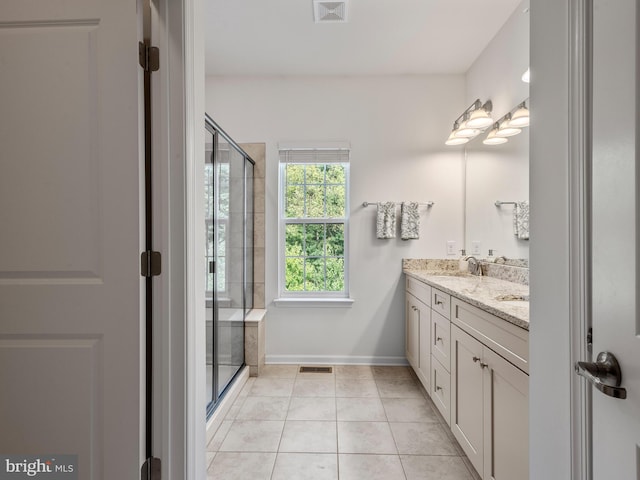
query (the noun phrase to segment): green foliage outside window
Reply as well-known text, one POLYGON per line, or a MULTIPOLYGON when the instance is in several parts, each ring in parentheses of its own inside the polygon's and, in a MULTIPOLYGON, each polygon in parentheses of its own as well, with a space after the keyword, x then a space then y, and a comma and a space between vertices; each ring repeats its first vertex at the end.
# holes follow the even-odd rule
POLYGON ((345 256, 346 180, 346 166, 342 164, 331 164, 313 163, 311 164, 286 164, 284 175, 285 184, 284 188, 285 246, 285 289, 290 292, 345 292, 345 256))
POLYGON ((207 163, 205 167, 205 208, 206 240, 206 292, 213 292, 214 274, 209 272, 209 261, 217 261, 217 280, 216 291, 221 292, 226 291, 227 275, 226 263, 227 249, 227 226, 229 214, 229 198, 230 178, 229 163, 217 163, 218 170, 217 175, 218 184, 214 186, 213 164, 207 163), (216 207, 217 241, 217 251, 213 252, 215 244, 214 237, 214 211, 216 207), (214 193, 217 193, 217 205, 214 197, 214 193))

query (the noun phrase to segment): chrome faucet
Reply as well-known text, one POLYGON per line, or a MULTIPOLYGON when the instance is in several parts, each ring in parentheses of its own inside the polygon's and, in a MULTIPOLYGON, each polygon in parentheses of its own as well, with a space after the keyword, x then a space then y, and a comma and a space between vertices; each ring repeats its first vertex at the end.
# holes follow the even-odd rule
POLYGON ((475 257, 471 256, 467 257, 469 273, 473 275, 480 276, 482 275, 482 269, 480 263, 475 257))

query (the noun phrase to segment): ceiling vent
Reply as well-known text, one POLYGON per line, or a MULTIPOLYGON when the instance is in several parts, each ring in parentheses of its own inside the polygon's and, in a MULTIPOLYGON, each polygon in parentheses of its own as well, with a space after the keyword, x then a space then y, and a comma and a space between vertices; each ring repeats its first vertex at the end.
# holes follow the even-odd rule
POLYGON ((314 19, 316 23, 342 23, 346 22, 346 18, 347 10, 346 1, 333 2, 321 0, 313 0, 314 10, 314 19))

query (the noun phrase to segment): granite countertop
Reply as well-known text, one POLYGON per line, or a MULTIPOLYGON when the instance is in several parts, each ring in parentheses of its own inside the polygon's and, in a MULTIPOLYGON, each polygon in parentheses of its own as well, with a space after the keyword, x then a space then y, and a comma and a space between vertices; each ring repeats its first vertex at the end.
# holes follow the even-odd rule
POLYGON ((426 283, 455 297, 524 329, 529 330, 529 286, 487 276, 477 276, 468 274, 453 272, 449 269, 443 270, 404 268, 403 273, 426 283))

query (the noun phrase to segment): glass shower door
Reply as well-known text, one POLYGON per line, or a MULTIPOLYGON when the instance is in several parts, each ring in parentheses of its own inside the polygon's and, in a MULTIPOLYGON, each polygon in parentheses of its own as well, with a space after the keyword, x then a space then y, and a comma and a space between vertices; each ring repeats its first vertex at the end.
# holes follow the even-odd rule
POLYGON ((214 156, 214 235, 215 295, 217 299, 214 338, 214 366, 217 379, 217 390, 216 395, 220 395, 244 363, 244 277, 243 273, 244 261, 244 218, 245 214, 244 201, 244 156, 218 134, 214 156))
POLYGON ((218 127, 208 116, 206 122, 205 194, 206 208, 206 313, 207 411, 211 413, 220 397, 244 364, 244 322, 247 312, 253 307, 253 160, 218 127))
POLYGON ((213 180, 213 158, 215 138, 215 131, 207 126, 205 129, 205 161, 204 165, 205 181, 205 220, 206 242, 206 279, 205 283, 206 313, 205 318, 206 324, 205 328, 206 342, 206 401, 207 409, 214 404, 214 353, 213 343, 214 305, 214 279, 213 268, 214 262, 213 251, 214 245, 213 222, 214 201, 213 180))

